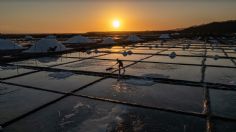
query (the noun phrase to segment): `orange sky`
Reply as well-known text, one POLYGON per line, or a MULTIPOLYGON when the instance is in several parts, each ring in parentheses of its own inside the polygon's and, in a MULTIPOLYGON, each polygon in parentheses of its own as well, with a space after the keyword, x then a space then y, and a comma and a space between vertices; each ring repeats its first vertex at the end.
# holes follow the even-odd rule
POLYGON ((3 33, 76 33, 92 31, 111 31, 116 30, 112 26, 112 21, 118 18, 121 22, 121 27, 117 30, 123 31, 133 31, 156 30, 162 30, 179 28, 191 26, 192 25, 206 23, 214 21, 220 21, 236 19, 236 2, 229 0, 223 1, 216 0, 216 2, 212 2, 211 0, 199 0, 198 2, 189 0, 178 0, 178 2, 171 0, 162 1, 164 0, 120 0, 120 2, 113 0, 67 0, 63 2, 62 0, 44 0, 40 1, 34 0, 2 0, 0 3, 0 32, 3 33))

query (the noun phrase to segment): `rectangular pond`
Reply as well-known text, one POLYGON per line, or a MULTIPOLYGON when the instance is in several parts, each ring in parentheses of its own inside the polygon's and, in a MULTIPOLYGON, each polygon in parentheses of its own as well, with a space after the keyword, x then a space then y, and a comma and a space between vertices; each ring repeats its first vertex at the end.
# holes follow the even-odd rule
POLYGON ((135 54, 136 53, 150 54, 157 54, 155 53, 162 51, 157 49, 155 51, 155 49, 141 50, 132 49, 131 51, 135 54))
POLYGON ((207 56, 213 56, 214 57, 216 55, 222 57, 226 57, 223 51, 221 49, 221 53, 220 51, 214 51, 208 50, 207 52, 207 56))
POLYGON ((201 70, 201 66, 195 66, 183 65, 169 64, 151 63, 140 62, 126 68, 125 74, 137 76, 147 77, 160 78, 165 78, 181 80, 194 81, 199 82, 201 79, 201 74, 202 76, 201 70))
POLYGON ((4 127, 4 132, 13 132, 25 131, 25 132, 34 130, 34 132, 59 132, 63 131, 80 132, 102 132, 109 131, 107 132, 120 131, 159 131, 172 132, 177 130, 194 132, 205 131, 206 127, 205 126, 206 121, 202 118, 187 115, 171 113, 162 111, 146 109, 137 107, 134 107, 106 102, 88 99, 78 97, 70 96, 50 106, 32 114, 21 120, 5 128, 4 127))
POLYGON ((228 53, 226 54, 230 57, 232 57, 236 58, 236 52, 232 53, 228 53))
MULTIPOLYGON (((111 60, 107 60, 91 59, 88 59, 80 61, 77 62, 64 65, 61 65, 54 68, 57 68, 69 70, 75 70, 86 71, 99 72, 103 72, 110 73, 114 71, 115 70, 117 70, 118 66, 119 65, 114 66, 116 63, 116 61, 111 60), (109 68, 111 68, 110 70, 106 70, 109 68)), ((124 66, 128 65, 130 64, 134 62, 123 61, 124 66)))
POLYGON ((203 58, 201 57, 186 57, 176 56, 176 57, 172 59, 168 56, 160 56, 156 55, 152 57, 144 60, 144 61, 157 62, 161 62, 172 63, 176 63, 191 64, 197 64, 201 65, 203 58))
POLYGON ((8 78, 14 76, 20 75, 26 73, 28 73, 34 71, 34 70, 23 68, 18 67, 20 66, 12 66, 0 65, 0 79, 3 79, 8 78))
MULTIPOLYGON (((196 56, 203 56, 204 54, 204 52, 202 52, 191 50, 186 50, 182 51, 175 51, 176 55, 183 55, 196 56)), ((160 54, 168 54, 168 55, 172 53, 174 51, 168 51, 170 50, 166 51, 165 51, 160 54)))
POLYGON ((25 60, 23 61, 13 62, 10 64, 18 65, 31 66, 46 67, 52 66, 60 64, 68 63, 69 62, 78 61, 79 59, 70 58, 58 57, 41 57, 43 58, 31 59, 25 60))
POLYGON ((89 53, 83 52, 72 52, 74 53, 69 53, 61 55, 64 57, 68 57, 81 58, 85 58, 97 56, 103 55, 106 53, 97 53, 93 52, 89 53))
POLYGON ((236 69, 236 67, 233 62, 229 59, 217 58, 219 59, 211 58, 207 58, 205 64, 208 65, 222 66, 226 66, 235 67, 236 69))
POLYGON ((212 67, 208 67, 206 68, 205 77, 205 82, 218 83, 220 83, 230 85, 236 85, 236 69, 234 68, 222 68, 212 67))
POLYGON ((0 124, 7 122, 14 119, 21 115, 26 113, 42 105, 47 103, 60 97, 61 95, 53 93, 46 92, 38 90, 31 89, 15 86, 4 84, 0 83, 0 124))
POLYGON ((236 123, 235 121, 231 121, 218 119, 213 119, 212 122, 212 131, 215 132, 235 132, 236 130, 236 123))
POLYGON ((144 58, 150 56, 148 55, 135 55, 135 54, 124 56, 120 53, 121 54, 117 54, 113 53, 115 54, 110 54, 98 57, 95 58, 106 59, 117 59, 117 58, 121 60, 132 60, 137 61, 144 58))
POLYGON ((222 117, 226 117, 234 119, 236 119, 236 91, 220 90, 218 90, 210 89, 209 92, 211 104, 211 110, 213 114, 214 115, 218 115, 222 117))
POLYGON ((77 94, 81 94, 86 95, 103 98, 110 99, 138 104, 148 106, 160 108, 164 108, 168 109, 186 111, 202 113, 203 109, 203 100, 204 96, 203 92, 203 88, 199 87, 194 87, 179 85, 175 85, 160 83, 155 82, 151 80, 135 79, 118 80, 116 79, 107 79, 92 85, 82 90, 77 92, 77 94))
POLYGON ((77 89, 98 79, 100 79, 100 77, 84 75, 80 75, 69 72, 47 72, 41 71, 43 72, 32 73, 34 74, 27 75, 20 77, 6 80, 4 81, 9 82, 24 85, 51 90, 63 92, 69 92, 73 90, 77 89))

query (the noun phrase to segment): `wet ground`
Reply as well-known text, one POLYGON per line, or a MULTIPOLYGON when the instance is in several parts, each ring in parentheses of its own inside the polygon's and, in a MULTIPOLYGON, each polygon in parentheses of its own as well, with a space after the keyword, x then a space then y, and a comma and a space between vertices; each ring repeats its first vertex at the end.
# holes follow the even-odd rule
POLYGON ((115 46, 111 48, 103 48, 86 52, 75 52, 53 57, 43 57, 4 64, 0 65, 0 124, 4 132, 24 132, 29 131, 42 132, 106 132, 126 131, 129 132, 155 132, 159 131, 164 132, 203 132, 207 131, 218 132, 236 132, 236 58, 235 46, 219 45, 213 48, 210 44, 197 40, 189 40, 187 44, 180 40, 171 40, 161 45, 159 41, 153 41, 145 43, 139 43, 128 46, 115 46), (118 66, 114 66, 117 58, 123 61, 125 69, 120 71, 122 75, 118 76, 118 66), (174 51, 176 55, 171 56, 174 51), (190 45, 188 48, 182 48, 190 45))

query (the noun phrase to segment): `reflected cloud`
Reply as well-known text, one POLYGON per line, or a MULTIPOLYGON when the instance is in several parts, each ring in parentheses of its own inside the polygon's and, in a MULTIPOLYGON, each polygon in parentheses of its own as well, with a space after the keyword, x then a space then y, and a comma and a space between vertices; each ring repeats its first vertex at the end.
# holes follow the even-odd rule
POLYGON ((57 80, 64 79, 70 77, 74 75, 74 73, 70 72, 54 72, 47 75, 53 79, 59 79, 57 80))

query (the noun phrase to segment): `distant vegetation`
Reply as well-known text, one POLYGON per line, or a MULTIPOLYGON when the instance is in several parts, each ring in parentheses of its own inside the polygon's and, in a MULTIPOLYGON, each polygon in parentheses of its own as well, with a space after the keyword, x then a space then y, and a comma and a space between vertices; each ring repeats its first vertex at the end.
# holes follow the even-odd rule
POLYGON ((231 21, 218 22, 214 22, 207 24, 200 25, 196 26, 194 26, 181 30, 181 32, 186 33, 193 33, 208 34, 206 33, 213 34, 217 34, 232 33, 236 33, 236 20, 229 20, 231 21))

